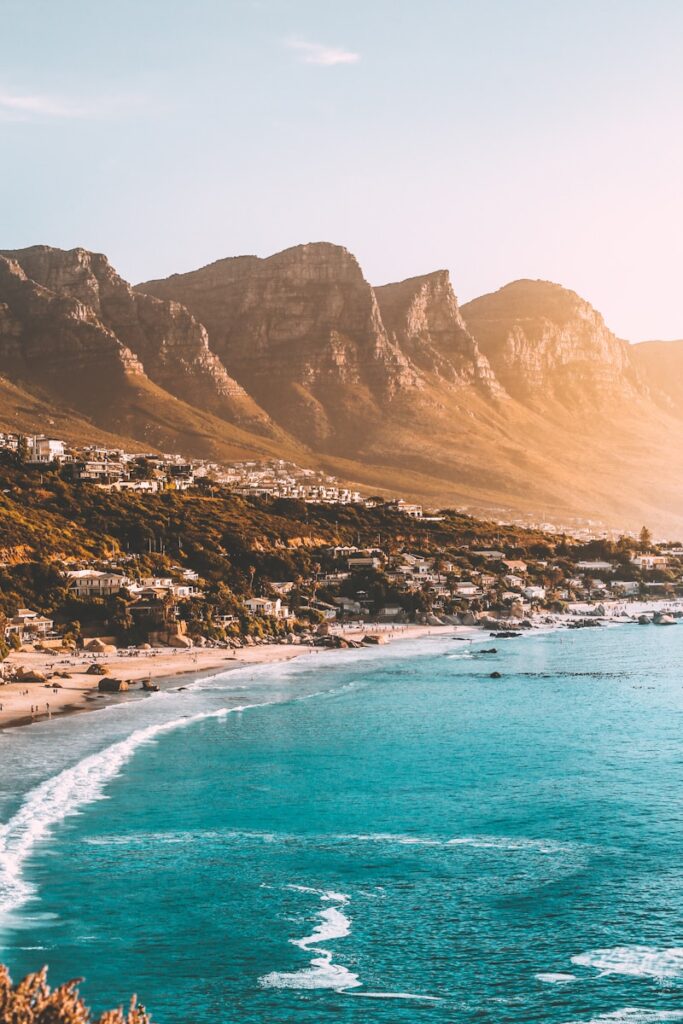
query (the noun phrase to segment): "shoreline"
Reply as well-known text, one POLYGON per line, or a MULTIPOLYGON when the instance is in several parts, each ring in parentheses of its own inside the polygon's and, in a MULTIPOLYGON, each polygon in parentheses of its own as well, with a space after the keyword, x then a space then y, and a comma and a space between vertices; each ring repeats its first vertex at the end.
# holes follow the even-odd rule
MULTIPOLYGON (((69 715, 87 713, 112 703, 138 699, 142 694, 142 681, 148 679, 163 689, 166 682, 187 676, 193 679, 251 665, 275 664, 310 654, 323 653, 331 648, 277 642, 229 649, 203 648, 153 648, 149 651, 120 649, 111 655, 94 654, 85 651, 51 654, 43 652, 12 652, 5 663, 45 674, 61 671, 69 672, 69 679, 58 678, 45 682, 11 682, 0 685, 0 732, 69 715), (101 676, 86 672, 94 664, 106 665, 106 674, 130 683, 133 689, 120 694, 99 692, 98 686, 101 676)), ((595 605, 574 606, 569 612, 540 614, 532 618, 533 626, 519 629, 520 635, 531 635, 566 628, 578 620, 593 619, 601 626, 635 624, 640 614, 661 610, 683 611, 683 601, 670 599, 665 601, 616 601, 606 606, 606 615, 597 615, 595 605)), ((334 635, 356 641, 366 635, 381 634, 386 643, 432 636, 451 635, 464 641, 493 639, 491 627, 482 625, 424 624, 367 624, 362 627, 354 624, 345 629, 339 626, 333 630, 334 635)))
MULTIPOLYGON (((51 655, 44 652, 20 652, 10 654, 6 663, 44 674, 61 671, 70 673, 68 679, 58 677, 47 682, 12 681, 0 686, 0 732, 71 715, 90 712, 116 701, 139 699, 143 692, 142 681, 149 679, 163 689, 166 682, 188 676, 192 680, 251 665, 266 665, 290 661, 301 656, 324 653, 329 648, 283 643, 273 643, 226 650, 198 648, 188 650, 164 648, 132 652, 122 649, 111 655, 102 655, 81 651, 51 655), (94 664, 106 666, 107 674, 131 684, 131 689, 120 693, 99 693, 98 686, 101 676, 87 673, 87 669, 94 664)), ((462 631, 469 639, 473 633, 486 633, 478 627, 423 625, 408 624, 381 630, 388 643, 434 635, 445 635, 462 631)), ((342 630, 335 634, 354 641, 376 630, 369 627, 365 629, 342 630)))

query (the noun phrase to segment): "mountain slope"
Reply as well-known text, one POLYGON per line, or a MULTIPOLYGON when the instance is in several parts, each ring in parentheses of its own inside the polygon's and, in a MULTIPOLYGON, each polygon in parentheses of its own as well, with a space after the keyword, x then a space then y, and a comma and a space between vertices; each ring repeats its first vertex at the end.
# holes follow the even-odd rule
MULTIPOLYGON (((190 454, 224 459, 253 455, 271 455, 297 447, 283 439, 274 427, 273 438, 258 436, 202 410, 201 391, 197 392, 197 408, 172 396, 148 377, 139 358, 81 299, 56 292, 29 278, 17 262, 0 255, 0 364, 5 380, 14 385, 17 404, 21 393, 33 396, 38 408, 67 409, 111 434, 165 450, 183 450, 190 454)), ((39 420, 32 429, 45 429, 46 425, 39 420)))
POLYGON ((182 302, 208 328, 210 343, 231 373, 281 425, 309 442, 326 466, 359 482, 444 502, 500 508, 502 516, 533 509, 549 519, 567 520, 576 514, 635 526, 641 520, 678 523, 681 489, 671 465, 683 465, 680 445, 665 459, 660 440, 673 430, 667 411, 654 402, 626 344, 610 332, 599 314, 576 294, 548 282, 521 281, 459 308, 446 271, 374 288, 366 282, 355 259, 342 248, 319 243, 294 248, 264 260, 252 256, 223 260, 193 272, 139 285, 139 290, 182 302))
POLYGON ((487 359, 481 352, 463 320, 447 271, 441 271, 374 288, 382 319, 389 336, 412 362, 425 373, 432 373, 454 383, 475 383, 493 395, 501 395, 501 389, 487 359))
POLYGON ((548 282, 519 281, 459 308, 447 271, 442 271, 379 287, 369 285, 353 255, 337 245, 317 243, 293 248, 265 259, 242 256, 131 289, 99 254, 38 246, 0 258, 0 396, 11 409, 0 422, 26 422, 33 413, 85 425, 152 447, 222 460, 277 455, 331 470, 350 482, 440 505, 462 505, 506 519, 525 512, 536 520, 571 522, 576 516, 638 529, 643 523, 669 532, 683 528, 683 453, 680 394, 672 380, 679 364, 673 349, 630 345, 613 336, 596 310, 574 293, 548 282))
POLYGON ((362 420, 380 415, 385 402, 398 391, 418 385, 418 379, 400 349, 387 337, 372 288, 365 280, 356 259, 342 247, 321 243, 294 247, 267 259, 244 257, 222 260, 195 272, 139 285, 138 291, 180 301, 208 328, 211 346, 230 372, 283 427, 314 446, 333 449, 356 441, 362 420))
POLYGON ((113 333, 141 362, 148 377, 176 397, 205 409, 228 421, 265 434, 275 433, 266 415, 227 372, 217 357, 209 348, 206 330, 178 302, 165 302, 135 292, 113 269, 104 255, 77 249, 66 251, 46 246, 34 246, 23 250, 4 251, 3 255, 19 264, 29 278, 59 295, 75 299, 92 311, 99 322, 113 333))
POLYGON ((647 383, 656 400, 675 415, 683 418, 683 341, 662 342, 658 340, 636 344, 632 348, 633 359, 640 373, 647 383))
POLYGON ((605 399, 632 398, 644 389, 631 355, 631 346, 617 338, 606 326, 601 315, 574 292, 547 281, 520 280, 465 304, 460 312, 506 390, 523 403, 539 406, 556 400, 574 412, 605 399))

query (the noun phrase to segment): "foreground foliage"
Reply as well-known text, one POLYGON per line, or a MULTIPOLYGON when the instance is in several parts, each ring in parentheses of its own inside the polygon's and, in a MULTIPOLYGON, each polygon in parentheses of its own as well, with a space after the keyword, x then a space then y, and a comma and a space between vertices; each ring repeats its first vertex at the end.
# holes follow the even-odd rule
POLYGON ((150 1019, 143 1007, 138 1006, 134 997, 127 1013, 120 1009, 105 1012, 98 1019, 94 1019, 80 997, 77 989, 78 979, 70 981, 52 990, 47 983, 47 968, 27 976, 21 981, 13 985, 7 968, 0 964, 0 1024, 150 1024, 150 1019))

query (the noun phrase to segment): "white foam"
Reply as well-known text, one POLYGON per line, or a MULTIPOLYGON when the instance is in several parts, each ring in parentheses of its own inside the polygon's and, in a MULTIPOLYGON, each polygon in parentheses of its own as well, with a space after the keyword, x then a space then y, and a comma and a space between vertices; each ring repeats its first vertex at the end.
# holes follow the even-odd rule
POLYGON ((292 884, 286 887, 292 890, 315 895, 324 903, 335 902, 337 906, 324 908, 316 915, 319 922, 309 935, 299 939, 289 939, 290 943, 306 951, 318 954, 311 959, 309 966, 295 972, 272 972, 259 978, 259 984, 265 988, 314 989, 331 989, 339 991, 361 985, 358 975, 333 962, 333 954, 330 950, 320 947, 319 943, 346 937, 351 933, 351 922, 340 908, 348 904, 350 898, 347 894, 292 884))
POLYGON ((319 914, 320 922, 314 929, 310 935, 300 939, 289 940, 295 945, 305 950, 315 947, 317 943, 345 937, 350 934, 350 921, 341 911, 333 907, 324 910, 319 914))
POLYGON ((203 712, 138 729, 123 740, 83 759, 76 764, 44 782, 28 793, 19 809, 9 821, 0 827, 0 913, 6 914, 25 903, 33 894, 33 889, 23 876, 23 869, 36 844, 48 837, 54 827, 68 817, 78 813, 82 807, 102 798, 105 785, 116 777, 141 745, 151 742, 161 735, 205 719, 224 717, 232 711, 239 711, 264 705, 255 704, 203 712))
POLYGON ((657 978, 676 978, 683 977, 683 947, 660 948, 640 945, 634 945, 592 950, 571 958, 573 964, 594 969, 605 975, 616 974, 636 977, 657 978))
POLYGON ((491 849, 506 852, 515 852, 519 851, 540 853, 545 855, 571 852, 573 848, 569 845, 550 840, 534 839, 522 837, 488 836, 480 836, 458 837, 447 841, 448 846, 463 846, 481 849, 491 849))
POLYGON ((344 994, 357 998, 384 999, 395 999, 436 1002, 441 1001, 440 997, 411 993, 399 992, 367 992, 351 991, 344 994))
POLYGON ((661 1010, 627 1007, 593 1017, 587 1021, 572 1021, 567 1024, 658 1024, 665 1021, 683 1021, 683 1009, 673 1010, 661 1010))
POLYGON ((273 972, 259 978, 259 984, 265 988, 316 989, 332 989, 338 991, 345 990, 361 984, 357 975, 342 966, 332 963, 330 954, 313 958, 309 967, 295 972, 273 972))
POLYGON ((550 984, 561 984, 570 983, 576 980, 576 975, 570 973, 556 972, 543 972, 535 975, 536 980, 550 984))
POLYGON ((386 833, 374 833, 362 834, 348 834, 330 837, 342 841, 347 841, 387 843, 395 843, 401 845, 412 845, 441 846, 445 844, 443 840, 434 838, 400 834, 386 833))

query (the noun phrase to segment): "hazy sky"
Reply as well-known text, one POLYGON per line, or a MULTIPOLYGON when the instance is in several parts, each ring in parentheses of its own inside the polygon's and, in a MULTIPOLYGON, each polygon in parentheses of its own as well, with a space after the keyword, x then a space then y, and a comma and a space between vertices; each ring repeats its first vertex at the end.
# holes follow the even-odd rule
POLYGON ((222 256, 250 253, 266 255, 302 241, 330 240, 356 253, 368 279, 376 284, 448 267, 461 302, 519 277, 542 277, 573 287, 597 306, 615 331, 628 339, 683 337, 683 0, 148 0, 0 0, 0 248, 41 243, 105 251, 122 275, 134 281, 197 267, 222 256))

